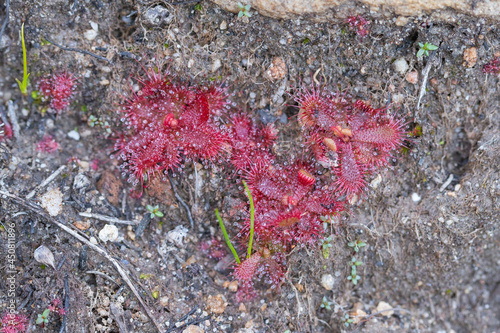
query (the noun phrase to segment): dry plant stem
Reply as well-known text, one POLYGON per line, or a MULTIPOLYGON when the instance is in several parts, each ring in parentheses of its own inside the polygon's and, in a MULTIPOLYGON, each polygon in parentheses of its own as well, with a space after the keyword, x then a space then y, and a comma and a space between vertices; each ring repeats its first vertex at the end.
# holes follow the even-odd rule
POLYGON ((65 294, 64 307, 65 313, 64 313, 60 331, 58 332, 60 333, 64 333, 66 330, 67 314, 69 307, 69 287, 68 276, 66 273, 64 280, 65 294))
POLYGON ((6 0, 5 6, 6 10, 6 15, 3 23, 0 29, 0 42, 1 42, 4 31, 7 25, 9 20, 9 16, 10 0, 6 0))
POLYGON ((113 223, 129 225, 137 225, 140 223, 137 221, 122 220, 114 217, 102 215, 100 214, 81 212, 79 212, 79 215, 83 217, 92 218, 103 221, 113 223))
MULTIPOLYGON (((421 100, 425 94, 427 82, 430 71, 431 68, 434 63, 434 60, 436 56, 436 52, 434 50, 429 57, 427 61, 427 63, 423 71, 422 72, 423 80, 422 78, 422 83, 420 89, 419 96, 417 104, 416 113, 418 114, 420 108, 421 100)), ((418 115, 414 115, 414 119, 416 116, 418 115)))
POLYGON ((116 284, 116 285, 121 286, 121 285, 109 276, 101 272, 97 271, 90 270, 92 271, 90 271, 85 272, 88 274, 92 274, 102 276, 116 284))
POLYGON ((75 48, 67 47, 62 46, 54 42, 50 39, 45 36, 44 35, 44 39, 55 46, 62 49, 66 51, 71 51, 80 53, 84 54, 89 55, 96 58, 97 59, 108 62, 109 64, 114 65, 114 63, 110 60, 106 58, 95 54, 88 51, 75 48))
POLYGON ((38 186, 26 196, 27 201, 28 200, 32 198, 36 193, 36 191, 44 187, 54 180, 64 169, 66 165, 62 165, 53 173, 47 178, 38 186))
POLYGON ((164 333, 164 331, 161 327, 161 324, 156 321, 156 319, 147 306, 141 297, 139 292, 136 288, 134 284, 128 276, 127 272, 122 268, 118 261, 108 254, 106 250, 100 246, 91 242, 64 224, 51 218, 41 207, 29 201, 16 196, 8 192, 2 191, 0 189, 0 198, 5 199, 5 197, 11 200, 17 204, 29 209, 33 212, 59 227, 61 229, 74 237, 107 259, 115 268, 134 294, 150 319, 160 333, 164 333))
POLYGON ((189 207, 183 200, 178 193, 176 189, 176 187, 171 177, 170 172, 167 173, 167 174, 169 181, 171 185, 172 191, 173 191, 176 198, 179 202, 185 209, 187 213, 189 222, 192 229, 194 228, 194 222, 192 218, 191 212, 189 207))

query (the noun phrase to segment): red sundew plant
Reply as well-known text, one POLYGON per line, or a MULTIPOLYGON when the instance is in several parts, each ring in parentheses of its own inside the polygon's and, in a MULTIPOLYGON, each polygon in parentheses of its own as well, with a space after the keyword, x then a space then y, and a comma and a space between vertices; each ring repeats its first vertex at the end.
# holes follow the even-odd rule
POLYGON ((228 97, 225 89, 220 86, 203 87, 186 85, 173 81, 171 73, 157 73, 152 69, 148 69, 146 78, 137 80, 142 84, 142 88, 136 93, 131 93, 122 105, 121 110, 123 115, 121 120, 130 131, 117 140, 115 147, 117 157, 123 161, 120 167, 124 173, 129 175, 128 181, 137 184, 156 175, 164 176, 165 172, 178 168, 184 160, 195 159, 214 162, 219 160, 224 152, 229 150, 229 140, 226 127, 221 121, 220 117, 228 107, 228 97))
POLYGON ((359 15, 356 16, 352 16, 348 17, 346 21, 349 25, 349 27, 353 30, 362 38, 369 34, 367 27, 369 23, 363 16, 359 15))
POLYGON ((0 114, 0 141, 7 138, 7 139, 12 137, 13 133, 12 128, 8 122, 6 117, 2 111, 0 114))
POLYGON ((42 140, 40 140, 37 144, 37 150, 43 152, 52 153, 56 151, 59 147, 59 145, 51 135, 45 135, 42 140))
POLYGON ((484 65, 482 69, 483 73, 488 74, 496 75, 500 74, 500 57, 496 57, 491 60, 491 61, 484 65))
POLYGON ((0 333, 22 333, 26 332, 28 325, 28 316, 21 314, 14 314, 7 312, 3 316, 1 320, 2 325, 0 329, 0 333))
POLYGON ((305 138, 315 156, 318 163, 324 167, 333 169, 336 177, 334 182, 336 195, 347 194, 348 197, 354 194, 359 194, 366 188, 367 178, 376 168, 386 165, 391 157, 392 152, 402 146, 406 136, 405 128, 406 124, 403 120, 387 114, 387 108, 381 108, 375 109, 359 100, 353 101, 347 94, 333 93, 323 90, 318 87, 314 87, 310 90, 304 89, 296 95, 299 109, 298 120, 305 138))
POLYGON ((42 101, 48 101, 52 111, 58 114, 66 109, 69 105, 76 89, 76 78, 71 73, 63 72, 64 73, 53 74, 41 79, 39 85, 39 90, 42 97, 42 101))
MULTIPOLYGON (((233 224, 235 239, 244 248, 248 243, 246 259, 241 262, 216 209, 216 214, 227 244, 237 261, 233 275, 239 282, 237 301, 247 300, 256 296, 254 282, 266 283, 278 291, 286 271, 286 255, 296 246, 316 245, 323 236, 325 216, 334 217, 344 210, 348 199, 364 191, 370 174, 378 168, 387 165, 394 151, 402 146, 406 137, 404 121, 388 114, 386 108, 375 109, 364 102, 354 100, 346 93, 331 93, 317 87, 301 90, 295 97, 299 107, 298 120, 306 145, 297 143, 294 155, 302 157, 276 156, 272 148, 278 138, 278 132, 273 125, 259 126, 248 115, 238 114, 228 115, 227 111, 230 107, 226 90, 220 85, 206 87, 179 83, 168 71, 163 73, 148 69, 144 78, 138 80, 141 84, 139 91, 129 95, 121 105, 122 120, 127 130, 116 142, 114 147, 117 157, 124 162, 119 166, 132 184, 139 184, 155 176, 165 177, 165 173, 176 170, 186 161, 195 159, 228 167, 230 178, 238 178, 245 186, 250 203, 250 210, 244 213, 243 221, 233 224)), ((202 244, 202 250, 215 259, 221 259, 225 253, 216 239, 202 244)), ((364 29, 368 22, 358 15, 356 25, 360 31, 364 29)))

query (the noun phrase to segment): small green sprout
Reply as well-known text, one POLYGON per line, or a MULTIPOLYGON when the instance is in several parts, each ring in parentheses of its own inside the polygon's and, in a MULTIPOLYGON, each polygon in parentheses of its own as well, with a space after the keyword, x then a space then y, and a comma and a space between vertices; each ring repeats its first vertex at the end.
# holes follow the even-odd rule
POLYGON ((251 13, 249 11, 251 7, 250 4, 245 5, 245 6, 239 2, 238 1, 238 6, 240 10, 238 14, 239 19, 240 18, 244 16, 248 17, 249 18, 251 17, 251 13))
POLYGON ((159 296, 159 292, 157 291, 153 291, 152 293, 152 297, 155 299, 157 299, 159 296))
POLYGON ((39 325, 43 325, 48 324, 48 318, 50 313, 50 309, 45 309, 42 314, 38 314, 38 316, 36 320, 36 324, 39 325))
POLYGON ((356 267, 362 265, 363 263, 359 261, 356 261, 356 259, 354 256, 351 260, 351 275, 346 278, 351 281, 352 281, 355 286, 361 278, 358 274, 357 276, 357 271, 356 267))
POLYGON ((349 242, 348 245, 349 247, 353 247, 355 252, 359 252, 359 249, 362 247, 366 246, 366 243, 363 242, 359 240, 354 241, 356 242, 349 242))
POLYGON ((157 205, 153 207, 154 206, 148 205, 147 204, 147 209, 151 214, 151 218, 154 218, 155 216, 162 217, 165 215, 160 211, 159 210, 159 206, 157 205))
POLYGON ((419 58, 423 56, 423 55, 428 56, 429 56, 429 51, 437 50, 438 48, 439 47, 432 44, 426 42, 425 44, 419 43, 419 47, 420 47, 419 51, 417 53, 417 57, 419 58))
POLYGON ((303 45, 307 45, 306 44, 310 43, 310 39, 306 37, 302 42, 303 45))
POLYGON ((202 7, 201 3, 197 3, 194 7, 195 10, 200 12, 202 11, 202 7))
MULTIPOLYGON (((250 231, 248 249, 247 254, 247 258, 250 258, 252 250, 253 239, 254 235, 254 224, 255 210, 252 196, 250 191, 245 181, 242 182, 244 186, 250 202, 250 231)), ((236 250, 232 244, 228 234, 225 228, 224 223, 219 213, 218 209, 215 209, 215 213, 224 236, 226 243, 230 249, 237 263, 240 264, 241 262, 236 250)))
POLYGON ((322 302, 320 306, 320 308, 324 308, 328 310, 331 310, 331 306, 333 303, 334 302, 329 302, 326 297, 325 295, 322 300, 322 302))
POLYGON ((353 319, 350 319, 350 318, 349 314, 346 314, 343 319, 345 327, 349 327, 349 325, 353 323, 353 319))
POLYGON ((327 238, 322 239, 322 249, 323 257, 326 259, 328 259, 329 255, 329 250, 332 246, 333 245, 329 243, 332 241, 332 237, 330 236, 327 238))
POLYGON ((24 36, 24 24, 23 22, 21 29, 21 37, 23 53, 23 78, 22 82, 17 79, 16 80, 19 86, 21 92, 24 96, 28 96, 27 87, 29 83, 29 77, 30 73, 28 73, 27 63, 27 59, 25 43, 24 36))

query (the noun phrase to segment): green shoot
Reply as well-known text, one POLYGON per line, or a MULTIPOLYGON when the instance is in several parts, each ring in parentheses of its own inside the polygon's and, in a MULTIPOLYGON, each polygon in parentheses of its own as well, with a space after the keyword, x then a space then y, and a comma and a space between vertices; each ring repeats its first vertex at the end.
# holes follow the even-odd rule
POLYGON ((250 201, 250 209, 251 213, 250 220, 250 233, 248 249, 247 258, 250 258, 252 249, 254 232, 254 205, 251 193, 245 181, 243 181, 243 183, 250 201))
POLYGON ((226 230, 223 222, 220 216, 218 209, 215 209, 215 213, 219 222, 219 224, 223 232, 226 243, 230 249, 237 263, 240 264, 241 262, 237 253, 233 245, 232 244, 228 234, 226 230))
POLYGON ((30 73, 28 73, 27 63, 27 59, 25 43, 24 36, 24 23, 22 24, 21 33, 21 37, 23 53, 23 78, 22 82, 17 79, 16 80, 19 86, 21 93, 25 96, 27 96, 27 87, 29 83, 29 77, 30 73))
POLYGON ((249 18, 251 17, 251 13, 249 11, 251 8, 252 7, 248 4, 244 6, 244 5, 239 2, 238 1, 238 6, 240 10, 238 14, 239 19, 240 18, 244 16, 248 17, 249 18))
POLYGON ((419 47, 420 47, 419 51, 417 53, 417 57, 422 57, 423 55, 428 56, 429 56, 429 51, 437 50, 438 48, 439 47, 432 44, 426 42, 425 44, 419 43, 419 47))
POLYGON ((147 210, 151 213, 150 217, 153 218, 156 216, 161 217, 165 216, 164 215, 160 210, 159 212, 159 206, 157 205, 153 207, 154 206, 148 205, 147 206, 147 210))

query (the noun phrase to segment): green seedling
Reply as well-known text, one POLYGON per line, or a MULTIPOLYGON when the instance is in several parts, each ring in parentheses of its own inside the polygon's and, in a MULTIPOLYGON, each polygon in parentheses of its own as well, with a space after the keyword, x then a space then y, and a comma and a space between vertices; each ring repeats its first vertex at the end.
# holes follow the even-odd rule
POLYGON ((419 43, 419 47, 420 47, 419 51, 417 53, 417 57, 419 58, 423 56, 423 55, 428 56, 429 56, 429 51, 437 50, 438 48, 439 47, 432 44, 426 42, 425 44, 419 43))
POLYGON ((358 274, 357 276, 357 271, 356 267, 362 265, 363 263, 359 261, 356 261, 356 259, 354 256, 351 260, 351 275, 346 278, 351 281, 352 281, 355 286, 361 278, 358 274))
POLYGON ((23 55, 23 78, 22 82, 17 79, 16 80, 19 86, 21 92, 24 96, 28 96, 27 87, 29 83, 29 77, 30 73, 28 73, 27 63, 27 59, 25 43, 24 36, 24 24, 23 22, 21 29, 21 36, 23 55))
POLYGON ((151 218, 154 218, 155 216, 159 217, 163 217, 165 215, 160 211, 159 210, 159 206, 157 205, 153 207, 154 206, 148 205, 147 204, 147 209, 151 214, 151 218))
POLYGON ((350 326, 349 325, 353 323, 353 319, 350 319, 350 318, 349 314, 345 314, 344 319, 343 317, 344 324, 346 328, 350 326))
POLYGON ((327 259, 328 259, 329 255, 329 250, 332 246, 332 244, 330 242, 332 241, 332 237, 330 235, 328 238, 324 238, 322 241, 322 253, 324 258, 327 259))
POLYGON ((356 253, 359 252, 359 249, 367 245, 363 242, 359 240, 354 241, 356 242, 349 242, 348 245, 349 247, 353 247, 353 248, 356 253))
POLYGON ((322 302, 320 306, 320 308, 324 308, 328 310, 331 310, 331 306, 333 303, 334 302, 329 302, 326 297, 325 295, 322 300, 322 302))
MULTIPOLYGON (((250 202, 250 229, 249 242, 247 254, 247 258, 250 258, 252 250, 253 241, 254 233, 254 220, 255 212, 253 200, 251 193, 245 181, 242 182, 244 186, 250 202)), ((237 263, 240 264, 241 262, 236 250, 232 244, 222 219, 220 216, 218 209, 215 209, 215 213, 224 236, 226 243, 230 249, 237 263)))
POLYGON ((197 3, 194 7, 195 10, 200 12, 202 11, 202 7, 201 3, 197 3))
POLYGON ((239 19, 240 18, 244 16, 248 17, 249 18, 251 17, 251 13, 249 11, 251 7, 250 4, 245 5, 245 6, 239 2, 238 1, 238 6, 240 10, 238 14, 239 19))
POLYGON ((48 324, 48 318, 50 313, 50 309, 45 309, 42 314, 38 314, 38 316, 36 320, 36 324, 44 326, 46 324, 48 324))

